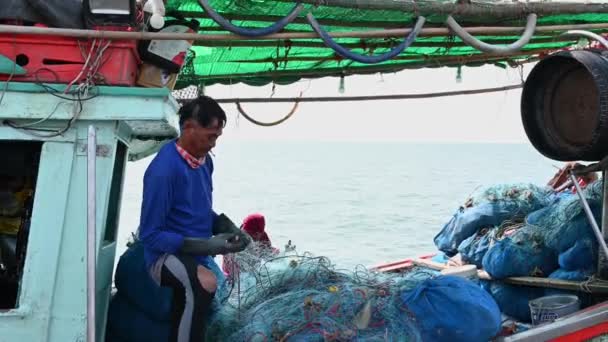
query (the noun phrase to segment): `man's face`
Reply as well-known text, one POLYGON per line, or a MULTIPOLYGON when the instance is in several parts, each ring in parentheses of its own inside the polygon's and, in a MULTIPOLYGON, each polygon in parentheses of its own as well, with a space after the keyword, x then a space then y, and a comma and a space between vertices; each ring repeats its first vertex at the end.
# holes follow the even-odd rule
POLYGON ((223 129, 218 120, 214 118, 208 127, 204 127, 194 120, 187 121, 184 125, 184 132, 186 137, 189 141, 190 146, 192 146, 197 157, 202 157, 214 148, 219 137, 222 133, 223 129))

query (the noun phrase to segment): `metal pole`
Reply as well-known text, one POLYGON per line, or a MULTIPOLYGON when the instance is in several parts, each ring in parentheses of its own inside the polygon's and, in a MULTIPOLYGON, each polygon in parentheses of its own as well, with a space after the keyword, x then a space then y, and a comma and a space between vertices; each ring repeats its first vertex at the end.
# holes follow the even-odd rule
MULTIPOLYGON (((577 194, 583 206, 583 208, 586 214, 598 241, 601 250, 604 256, 608 257, 608 247, 600 229, 586 200, 582 191, 574 174, 570 173, 570 177, 576 189, 577 194)), ((604 182, 604 191, 606 186, 604 182)))
POLYGON ((96 300, 95 302, 96 288, 96 152, 97 148, 96 135, 96 129, 92 124, 88 130, 87 157, 87 271, 87 342, 95 342, 96 338, 96 300))
MULTIPOLYGON (((59 36, 94 39, 105 39, 154 40, 181 40, 204 41, 228 41, 251 40, 253 38, 229 34, 168 33, 148 32, 131 32, 51 28, 47 28, 26 26, 0 25, 0 34, 22 34, 59 36)), ((389 29, 365 31, 343 31, 330 33, 331 38, 374 38, 403 37, 411 32, 411 28, 389 29)), ((571 30, 608 30, 608 23, 597 23, 594 24, 554 25, 536 27, 535 34, 561 32, 571 30)), ((506 35, 521 33, 525 27, 502 27, 468 27, 464 30, 472 35, 506 35)), ((314 39, 319 38, 315 32, 283 32, 255 38, 258 40, 307 39, 314 39)), ((448 36, 452 34, 448 28, 423 28, 419 35, 427 37, 442 36, 448 36)))
MULTIPOLYGON (((604 241, 608 241, 608 180, 605 178, 608 176, 608 172, 604 170, 602 179, 603 183, 603 198, 602 221, 602 237, 604 241)), ((608 280, 608 256, 600 254, 598 261, 598 272, 597 274, 600 279, 608 280)))

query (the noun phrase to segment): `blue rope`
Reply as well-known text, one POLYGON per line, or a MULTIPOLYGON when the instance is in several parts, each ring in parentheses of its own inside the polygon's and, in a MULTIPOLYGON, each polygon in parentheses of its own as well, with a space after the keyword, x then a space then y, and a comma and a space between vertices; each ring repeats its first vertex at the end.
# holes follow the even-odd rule
POLYGON ((208 0, 198 0, 200 5, 211 19, 212 19, 223 28, 237 35, 249 37, 258 37, 276 33, 292 22, 300 13, 303 9, 303 5, 301 3, 297 3, 288 15, 278 21, 269 27, 256 29, 249 29, 236 26, 222 16, 210 6, 208 0))
POLYGON ((312 14, 311 12, 307 16, 308 21, 313 29, 320 37, 327 46, 331 48, 343 57, 350 59, 357 62, 368 64, 372 64, 384 62, 398 55, 406 49, 413 43, 424 26, 425 20, 422 16, 418 17, 415 27, 402 42, 391 50, 381 55, 369 56, 355 53, 337 43, 319 24, 312 14))

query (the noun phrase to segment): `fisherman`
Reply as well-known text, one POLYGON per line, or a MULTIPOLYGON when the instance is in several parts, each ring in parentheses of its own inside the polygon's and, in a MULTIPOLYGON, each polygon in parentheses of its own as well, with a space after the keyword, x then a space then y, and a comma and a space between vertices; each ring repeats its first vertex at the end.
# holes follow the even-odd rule
POLYGON ((212 270, 220 272, 213 256, 244 251, 251 239, 223 214, 217 215, 212 208, 212 182, 213 162, 209 153, 222 133, 226 120, 225 113, 216 101, 206 96, 202 96, 185 104, 179 111, 180 137, 162 147, 145 172, 139 237, 143 244, 146 266, 158 285, 173 288, 170 341, 204 341, 206 322, 216 290, 221 282, 212 270))

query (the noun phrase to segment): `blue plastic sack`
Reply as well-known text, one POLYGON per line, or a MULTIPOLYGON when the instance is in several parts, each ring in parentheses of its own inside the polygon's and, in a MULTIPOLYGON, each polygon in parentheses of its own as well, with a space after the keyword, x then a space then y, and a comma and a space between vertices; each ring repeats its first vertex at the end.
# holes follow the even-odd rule
POLYGON ((434 238, 435 244, 439 250, 450 256, 457 254, 459 245, 465 240, 473 235, 483 228, 491 228, 501 223, 512 216, 512 212, 506 210, 498 203, 485 203, 468 209, 460 208, 450 220, 434 238))
POLYGON ((481 269, 482 265, 483 258, 489 249, 492 244, 493 240, 494 230, 491 230, 482 235, 481 236, 481 231, 463 241, 458 248, 458 251, 461 255, 463 261, 475 265, 481 269))
POLYGON ((476 284, 463 278, 451 276, 441 276, 436 278, 428 279, 411 291, 406 291, 401 294, 401 299, 404 305, 415 318, 423 341, 446 342, 454 342, 487 341, 497 335, 501 326, 501 313, 498 306, 491 296, 476 284))
POLYGON ((555 279, 574 281, 582 281, 586 280, 595 273, 589 268, 586 270, 577 270, 571 271, 563 269, 559 269, 550 274, 548 278, 555 279))
POLYGON ((598 255, 597 244, 588 239, 578 241, 569 249, 560 254, 558 260, 560 268, 569 271, 575 271, 587 269, 597 264, 597 259, 598 255))
POLYGON ((120 257, 115 274, 115 285, 120 295, 131 302, 138 309, 155 320, 162 321, 169 321, 171 312, 172 290, 169 288, 159 286, 151 277, 145 266, 143 247, 142 243, 135 243, 120 257))
POLYGON ((526 226, 510 237, 505 238, 492 246, 483 258, 483 268, 495 279, 501 279, 509 277, 524 276, 547 276, 558 268, 557 255, 553 250, 544 245, 543 237, 532 226, 526 226))
POLYGON ((531 315, 529 305, 529 301, 542 297, 545 291, 541 288, 508 285, 493 281, 489 287, 492 296, 504 314, 522 322, 531 322, 531 315))
MULTIPOLYGON (((109 332, 108 336, 115 336, 117 340, 121 341, 138 342, 165 342, 169 340, 170 322, 162 321, 158 321, 145 314, 129 301, 121 295, 116 295, 111 298, 108 313, 108 317, 106 330, 109 332)), ((111 340, 105 339, 109 342, 111 340)))

